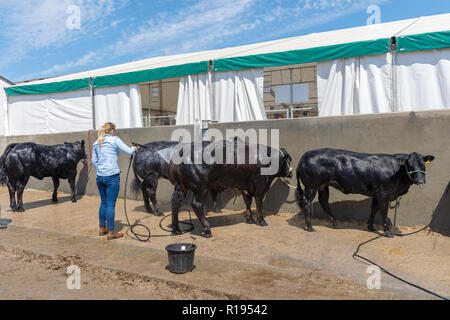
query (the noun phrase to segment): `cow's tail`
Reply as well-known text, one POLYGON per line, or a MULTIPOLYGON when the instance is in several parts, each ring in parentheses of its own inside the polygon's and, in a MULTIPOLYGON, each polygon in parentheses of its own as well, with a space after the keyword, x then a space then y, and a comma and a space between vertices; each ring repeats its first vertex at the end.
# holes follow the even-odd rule
POLYGON ((304 192, 302 189, 301 184, 299 173, 297 170, 296 174, 297 182, 297 188, 295 194, 296 201, 300 208, 303 208, 305 204, 305 200, 306 200, 304 192))
POLYGON ((142 183, 142 182, 138 176, 137 172, 136 163, 136 154, 133 160, 133 166, 134 178, 131 185, 131 190, 132 188, 133 192, 137 192, 140 190, 142 183))
POLYGON ((7 173, 6 170, 5 161, 6 157, 13 148, 19 144, 16 143, 14 143, 7 146, 3 154, 0 158, 0 184, 4 186, 4 185, 8 183, 7 173))

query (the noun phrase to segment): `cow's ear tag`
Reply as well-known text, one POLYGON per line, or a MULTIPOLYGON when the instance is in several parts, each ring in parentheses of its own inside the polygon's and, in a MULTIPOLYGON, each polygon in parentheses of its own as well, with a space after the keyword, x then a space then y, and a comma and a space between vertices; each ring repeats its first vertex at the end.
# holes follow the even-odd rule
POLYGON ((399 159, 399 163, 402 165, 406 162, 402 159, 399 159))
POLYGON ((425 164, 427 164, 427 165, 432 163, 430 162, 432 161, 426 161, 425 164))

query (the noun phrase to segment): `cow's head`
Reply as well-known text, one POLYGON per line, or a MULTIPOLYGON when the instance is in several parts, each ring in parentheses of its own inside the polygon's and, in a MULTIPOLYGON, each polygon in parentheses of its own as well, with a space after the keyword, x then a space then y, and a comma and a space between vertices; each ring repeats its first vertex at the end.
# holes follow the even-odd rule
POLYGON ((425 179, 426 171, 425 166, 433 161, 435 157, 431 155, 423 156, 421 154, 414 152, 399 159, 400 162, 405 169, 407 175, 411 182, 421 187, 426 183, 426 177, 425 179))
POLYGON ((87 156, 85 150, 85 142, 83 139, 80 143, 80 141, 75 142, 75 144, 77 147, 77 154, 80 159, 87 159, 87 156))
POLYGON ((281 148, 280 151, 280 160, 279 177, 284 177, 291 178, 293 170, 291 165, 292 159, 292 158, 285 148, 281 148))

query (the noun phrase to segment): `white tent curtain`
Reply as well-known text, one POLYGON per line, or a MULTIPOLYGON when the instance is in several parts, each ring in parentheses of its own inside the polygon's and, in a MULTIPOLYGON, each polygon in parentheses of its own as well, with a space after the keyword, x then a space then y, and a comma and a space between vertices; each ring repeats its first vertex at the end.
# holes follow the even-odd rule
POLYGON ((3 85, 0 80, 0 136, 8 135, 9 133, 8 117, 7 108, 7 97, 4 89, 6 85, 7 84, 3 85))
POLYGON ((83 90, 70 92, 46 95, 34 95, 12 96, 8 96, 9 135, 21 135, 44 134, 83 131, 88 130, 92 128, 92 104, 89 90, 83 90))
POLYGON ((398 107, 397 111, 412 111, 436 109, 446 109, 450 108, 450 49, 441 49, 439 50, 431 50, 415 52, 399 53, 396 58, 396 74, 397 78, 396 85, 398 107))
POLYGON ((142 127, 142 107, 140 94, 138 85, 129 85, 127 86, 123 86, 95 89, 95 124, 97 131, 105 122, 112 122, 116 124, 118 128, 138 128, 142 127))
POLYGON ((211 85, 208 74, 201 74, 197 75, 190 75, 186 77, 182 77, 180 81, 177 112, 176 121, 177 125, 192 124, 197 124, 198 121, 207 120, 213 120, 211 117, 211 102, 210 91, 211 85))
POLYGON ((392 94, 392 59, 390 54, 368 56, 335 60, 318 63, 317 72, 318 102, 319 116, 329 116, 391 112, 393 103, 392 94))
POLYGON ((195 124, 204 120, 215 120, 221 122, 248 121, 257 120, 265 120, 266 116, 264 108, 263 93, 263 84, 264 74, 263 69, 254 69, 250 70, 218 72, 212 74, 212 81, 208 74, 189 76, 181 78, 180 83, 177 114, 177 125, 190 124, 195 124))
POLYGON ((263 69, 252 69, 250 70, 236 71, 218 72, 213 75, 214 79, 214 104, 219 122, 249 121, 258 120, 263 120, 267 119, 264 106, 263 90, 264 74, 263 69))

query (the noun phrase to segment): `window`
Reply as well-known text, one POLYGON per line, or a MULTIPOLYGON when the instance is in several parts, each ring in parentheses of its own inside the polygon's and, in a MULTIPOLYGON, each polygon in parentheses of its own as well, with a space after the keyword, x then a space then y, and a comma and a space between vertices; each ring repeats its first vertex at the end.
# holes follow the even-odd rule
POLYGON ((177 110, 178 96, 180 78, 173 78, 171 79, 165 79, 157 81, 153 81, 149 83, 141 84, 140 88, 142 108, 143 123, 144 127, 153 126, 158 126, 175 125, 175 119, 177 110))
POLYGON ((156 86, 152 87, 152 97, 155 98, 159 97, 159 87, 154 87, 156 86))
POLYGON ((317 63, 304 64, 276 67, 264 68, 264 101, 268 119, 277 119, 294 117, 317 116, 317 79, 316 77, 317 63))

